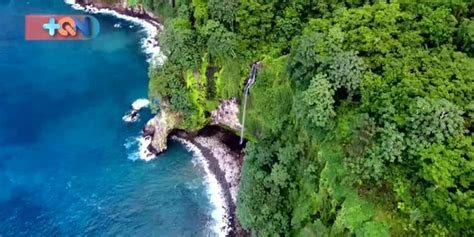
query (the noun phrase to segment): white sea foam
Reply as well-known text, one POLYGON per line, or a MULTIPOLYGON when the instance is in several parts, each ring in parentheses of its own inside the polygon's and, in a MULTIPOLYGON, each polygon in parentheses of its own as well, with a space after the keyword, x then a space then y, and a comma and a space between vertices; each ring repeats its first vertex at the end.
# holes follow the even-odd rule
POLYGON ((147 162, 156 158, 156 155, 155 155, 148 151, 148 146, 151 142, 151 136, 143 137, 140 135, 136 137, 129 137, 126 141, 124 145, 128 153, 128 159, 135 161, 140 159, 141 160, 147 161, 147 162))
POLYGON ((134 101, 131 106, 132 106, 133 109, 139 111, 137 110, 142 110, 140 109, 145 108, 149 106, 150 102, 148 99, 138 99, 134 101))
POLYGON ((127 15, 121 14, 113 10, 106 8, 99 9, 95 7, 89 6, 82 6, 76 3, 72 0, 65 0, 66 3, 71 4, 72 8, 76 10, 80 10, 86 12, 86 13, 97 14, 111 15, 120 19, 122 19, 142 27, 144 32, 147 35, 141 41, 141 45, 143 50, 149 57, 147 60, 150 64, 155 65, 161 65, 166 58, 161 52, 161 50, 156 39, 158 32, 162 29, 162 25, 155 25, 145 20, 136 17, 132 17, 127 15))
MULTIPOLYGON (((200 150, 191 143, 183 139, 174 137, 174 139, 184 144, 187 149, 193 153, 197 163, 201 165, 206 173, 205 177, 209 195, 214 208, 212 213, 212 217, 214 220, 213 230, 220 236, 226 236, 232 228, 227 217, 228 209, 224 196, 224 192, 218 182, 216 177, 210 170, 209 163, 203 156, 200 150)), ((71 4, 73 9, 80 10, 93 14, 100 14, 111 15, 116 17, 133 23, 142 27, 147 36, 141 40, 142 49, 149 57, 148 62, 152 65, 161 65, 166 59, 157 43, 156 38, 158 31, 162 29, 161 25, 156 26, 142 19, 125 15, 110 9, 99 9, 89 6, 84 7, 75 3, 75 0, 65 0, 66 3, 71 4)), ((144 138, 141 136, 133 138, 129 139, 128 138, 126 143, 124 144, 127 150, 133 150, 134 152, 129 153, 129 159, 135 160, 140 159, 147 161, 154 159, 156 157, 146 149, 151 142, 151 137, 144 138)))
POLYGON ((138 137, 129 137, 128 139, 127 137, 125 144, 124 142, 124 146, 127 152, 128 156, 127 158, 134 161, 140 159, 139 149, 138 148, 140 144, 139 141, 138 137))
POLYGON ((121 28, 121 26, 122 28, 121 23, 116 23, 115 25, 114 23, 114 28, 121 28))
POLYGON ((171 138, 178 141, 184 145, 188 151, 192 151, 194 159, 196 159, 198 164, 202 166, 206 174, 205 181, 210 199, 214 209, 212 213, 212 217, 214 221, 213 225, 213 229, 215 233, 219 236, 227 236, 231 228, 228 218, 228 208, 224 196, 224 191, 220 185, 215 175, 210 171, 210 167, 208 161, 204 157, 199 149, 193 144, 187 140, 176 137, 171 138))
POLYGON ((134 116, 133 117, 131 112, 130 112, 126 114, 122 117, 122 121, 126 122, 127 123, 134 123, 138 121, 139 121, 139 116, 141 115, 137 114, 134 116))
POLYGON ((224 172, 226 181, 229 186, 229 189, 233 202, 236 203, 240 180, 240 167, 239 162, 229 148, 225 145, 219 140, 215 138, 211 137, 196 137, 194 141, 202 146, 208 148, 213 155, 217 160, 220 169, 224 172))
POLYGON ((148 150, 148 146, 149 146, 152 140, 152 138, 151 136, 143 137, 141 135, 139 139, 138 137, 139 143, 139 153, 140 159, 148 162, 156 158, 156 155, 155 155, 148 150))

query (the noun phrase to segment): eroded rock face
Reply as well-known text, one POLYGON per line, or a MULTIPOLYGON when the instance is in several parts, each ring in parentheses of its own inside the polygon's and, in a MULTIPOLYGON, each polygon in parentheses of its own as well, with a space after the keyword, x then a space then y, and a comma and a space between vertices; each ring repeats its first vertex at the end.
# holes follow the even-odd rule
POLYGON ((167 149, 167 142, 168 136, 173 129, 177 126, 180 120, 180 116, 176 113, 170 112, 164 107, 162 107, 159 114, 154 117, 148 121, 143 130, 143 136, 145 137, 150 136, 152 139, 150 144, 147 149, 152 153, 156 155, 163 152, 167 149))
POLYGON ((221 100, 221 101, 217 109, 211 112, 212 123, 210 124, 217 125, 222 125, 227 127, 233 130, 240 130, 242 126, 240 123, 238 116, 239 116, 239 106, 238 102, 236 98, 231 98, 233 99, 225 100, 221 100))
POLYGON ((146 19, 156 19, 156 16, 150 11, 151 12, 146 11, 142 4, 137 4, 133 6, 128 6, 128 1, 126 0, 107 1, 105 0, 76 0, 76 3, 83 5, 92 5, 98 8, 110 8, 124 14, 134 17, 138 17, 146 19))

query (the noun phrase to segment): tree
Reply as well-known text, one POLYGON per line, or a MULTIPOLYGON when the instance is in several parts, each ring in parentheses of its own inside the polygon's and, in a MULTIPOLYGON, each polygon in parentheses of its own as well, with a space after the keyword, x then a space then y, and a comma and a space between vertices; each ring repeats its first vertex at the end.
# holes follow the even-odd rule
POLYGON ((430 8, 423 5, 418 5, 419 11, 422 11, 422 19, 417 23, 417 27, 423 35, 425 35, 426 42, 430 45, 437 46, 447 43, 451 43, 457 22, 455 18, 451 13, 449 9, 444 7, 439 7, 434 10, 430 8))
POLYGON ((164 29, 166 29, 160 34, 160 38, 163 46, 163 51, 170 61, 179 65, 183 68, 190 68, 192 69, 197 68, 200 60, 199 51, 199 45, 196 45, 196 34, 191 28, 190 24, 185 19, 181 19, 177 18, 166 22, 164 29))
POLYGON ((334 91, 331 85, 327 79, 325 75, 317 74, 311 81, 309 88, 303 92, 295 101, 296 105, 295 106, 297 109, 296 114, 302 118, 307 120, 310 124, 316 127, 326 127, 329 123, 330 119, 335 116, 334 107, 334 91))
POLYGON ((451 138, 460 136, 465 132, 464 125, 464 120, 462 116, 463 112, 459 108, 448 101, 443 99, 437 100, 418 98, 408 107, 409 115, 405 122, 406 126, 408 143, 407 144, 412 154, 417 152, 421 149, 427 148, 433 144, 442 144, 446 142, 451 138))
POLYGON ((192 5, 194 8, 194 14, 193 14, 195 21, 195 25, 200 26, 205 24, 208 18, 208 8, 205 0, 192 0, 192 5))
POLYGON ((164 66, 151 72, 150 95, 162 95, 171 100, 171 105, 195 123, 185 122, 188 128, 197 129, 209 119, 208 114, 219 99, 240 96, 252 62, 259 61, 256 80, 250 91, 246 115, 245 136, 248 140, 246 147, 236 214, 243 226, 257 236, 324 236, 328 235, 385 236, 472 236, 474 228, 472 216, 474 193, 471 189, 474 182, 473 167, 474 73, 472 29, 473 3, 466 1, 402 1, 394 2, 354 0, 337 1, 213 0, 183 0, 176 2, 179 7, 177 17, 168 21, 161 41, 168 60, 164 66), (216 69, 216 96, 207 96, 204 78, 196 76, 209 68, 216 69))
POLYGON ((464 19, 458 29, 457 34, 457 44, 460 50, 470 55, 471 57, 474 56, 474 20, 464 19))
MULTIPOLYGON (((271 236, 271 235, 287 233, 289 228, 288 206, 281 188, 271 180, 272 178, 266 168, 274 158, 274 149, 263 141, 259 145, 250 143, 245 150, 246 158, 242 171, 242 177, 246 177, 241 182, 237 205, 237 215, 242 225, 246 228, 256 230, 255 234, 263 236, 271 236)), ((275 178, 276 173, 272 176, 275 178)))
POLYGON ((254 49, 261 45, 268 40, 270 40, 271 33, 273 28, 273 23, 275 15, 274 3, 270 2, 268 3, 264 1, 242 1, 237 14, 236 19, 239 26, 239 34, 247 45, 247 47, 254 49))
POLYGON ((167 61, 163 66, 151 72, 151 79, 149 85, 149 94, 153 97, 164 98, 170 102, 170 109, 175 112, 180 112, 188 116, 193 112, 194 108, 191 101, 182 76, 180 70, 180 68, 169 61, 167 61))
MULTIPOLYGON (((323 56, 319 54, 316 50, 316 46, 317 44, 321 45, 323 41, 323 35, 319 33, 312 32, 304 35, 298 39, 296 44, 292 48, 291 53, 289 57, 288 64, 288 70, 291 78, 293 82, 296 86, 304 89, 308 86, 313 76, 316 75, 318 67, 321 63, 325 62, 323 56)), ((323 46, 319 48, 325 48, 323 46)))
POLYGON ((363 76, 364 64, 362 59, 358 57, 356 52, 352 51, 336 53, 331 59, 329 63, 328 78, 331 83, 334 87, 335 90, 342 87, 346 89, 349 95, 353 95, 358 92, 358 88, 363 76))
POLYGON ((212 19, 216 21, 220 22, 225 26, 231 31, 234 31, 236 18, 236 15, 238 11, 240 3, 240 1, 234 0, 209 0, 208 2, 209 14, 211 18, 212 19))
POLYGON ((237 48, 238 46, 238 42, 236 34, 226 30, 222 25, 217 22, 213 20, 209 20, 205 26, 201 30, 201 34, 203 37, 210 54, 223 62, 227 60, 231 60, 236 58, 238 52, 237 48))

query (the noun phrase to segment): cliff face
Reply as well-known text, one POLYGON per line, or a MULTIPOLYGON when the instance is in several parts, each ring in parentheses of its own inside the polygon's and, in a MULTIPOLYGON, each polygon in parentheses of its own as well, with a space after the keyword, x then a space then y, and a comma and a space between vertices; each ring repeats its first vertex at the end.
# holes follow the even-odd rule
POLYGON ((151 142, 149 146, 148 145, 148 150, 155 155, 164 152, 167 148, 167 142, 168 136, 171 132, 171 131, 177 127, 181 120, 180 118, 181 116, 177 113, 172 112, 168 110, 166 101, 161 103, 160 108, 160 112, 154 117, 148 121, 143 130, 143 137, 151 137, 151 142))
POLYGON ((76 0, 76 4, 77 3, 83 6, 90 5, 99 8, 108 8, 116 11, 123 14, 134 17, 139 17, 139 18, 152 21, 152 23, 158 24, 157 17, 151 12, 146 10, 141 4, 137 4, 133 6, 129 6, 127 0, 76 0))
POLYGON ((241 130, 242 126, 243 125, 241 125, 238 117, 239 113, 239 106, 238 102, 236 98, 231 98, 233 99, 226 100, 222 100, 219 105, 218 108, 212 111, 211 112, 212 125, 218 125, 227 127, 235 131, 241 130))

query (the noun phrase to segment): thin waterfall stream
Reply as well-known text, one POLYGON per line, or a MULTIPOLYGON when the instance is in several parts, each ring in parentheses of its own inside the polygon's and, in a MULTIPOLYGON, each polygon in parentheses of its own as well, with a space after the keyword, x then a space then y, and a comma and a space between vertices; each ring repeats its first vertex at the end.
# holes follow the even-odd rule
POLYGON ((244 131, 245 127, 245 120, 246 110, 248 95, 250 88, 255 82, 256 73, 257 67, 257 63, 253 63, 251 68, 251 72, 244 89, 244 104, 242 118, 242 126, 240 136, 240 144, 243 144, 244 131))

